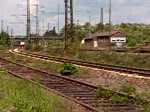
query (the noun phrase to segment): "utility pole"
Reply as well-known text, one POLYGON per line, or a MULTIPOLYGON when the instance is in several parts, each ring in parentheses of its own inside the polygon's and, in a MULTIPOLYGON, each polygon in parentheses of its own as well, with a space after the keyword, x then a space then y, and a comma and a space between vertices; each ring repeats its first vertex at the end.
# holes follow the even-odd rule
POLYGON ((89 38, 91 35, 91 14, 89 12, 89 38))
POLYGON ((103 11, 103 7, 101 7, 101 14, 100 19, 101 29, 103 32, 104 28, 104 22, 103 18, 104 20, 103 11))
POLYGON ((27 0, 27 41, 26 45, 27 43, 26 48, 29 44, 30 46, 31 41, 30 32, 30 0, 27 0))
POLYGON ((4 22, 5 21, 1 20, 1 33, 4 31, 3 26, 4 22))
POLYGON ((39 30, 39 26, 38 13, 38 4, 34 5, 36 6, 36 42, 38 43, 39 30))
POLYGON ((45 43, 44 40, 44 35, 45 29, 45 25, 44 20, 45 22, 44 18, 45 19, 44 17, 45 11, 42 11, 43 17, 43 46, 45 46, 44 43, 45 43))
POLYGON ((101 7, 101 14, 100 18, 100 22, 103 26, 103 7, 101 7))
POLYGON ((50 29, 50 23, 48 23, 48 27, 47 25, 48 28, 48 32, 50 29))
POLYGON ((111 40, 111 12, 112 14, 111 10, 112 6, 111 5, 111 0, 110 0, 109 9, 109 46, 110 48, 111 40))
POLYGON ((67 47, 68 33, 68 0, 64 0, 65 4, 65 36, 64 34, 65 38, 64 36, 65 46, 64 51, 64 55, 66 55, 67 51, 67 47))
POLYGON ((13 29, 11 27, 11 31, 10 42, 10 43, 11 48, 13 44, 12 43, 13 33, 13 29))
POLYGON ((45 20, 44 15, 45 11, 42 11, 43 17, 43 34, 44 36, 45 26, 45 21, 44 18, 45 20))
POLYGON ((74 41, 73 36, 74 31, 73 28, 73 20, 74 22, 73 17, 73 0, 70 0, 70 28, 71 32, 70 36, 71 38, 71 42, 73 42, 74 41))
POLYGON ((9 36, 9 26, 7 26, 7 33, 9 36))
POLYGON ((58 5, 58 36, 59 34, 59 30, 60 30, 59 25, 60 23, 59 22, 60 14, 59 16, 60 10, 59 3, 58 5))
POLYGON ((13 29, 11 27, 11 37, 13 37, 13 29))
POLYGON ((77 28, 79 25, 79 19, 77 19, 77 28))

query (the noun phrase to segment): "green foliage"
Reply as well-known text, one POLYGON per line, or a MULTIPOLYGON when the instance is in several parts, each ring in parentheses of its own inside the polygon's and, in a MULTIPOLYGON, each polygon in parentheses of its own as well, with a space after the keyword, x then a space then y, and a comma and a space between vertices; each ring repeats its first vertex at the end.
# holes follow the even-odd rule
POLYGON ((47 55, 54 56, 61 56, 62 55, 62 51, 60 50, 47 49, 45 50, 47 51, 45 51, 47 55))
POLYGON ((145 112, 150 112, 150 103, 145 104, 143 105, 144 111, 145 112))
POLYGON ((14 62, 16 62, 17 58, 16 60, 16 56, 11 56, 6 58, 9 59, 7 60, 14 62))
POLYGON ((106 90, 104 89, 99 85, 96 93, 96 97, 99 98, 104 98, 111 99, 113 103, 134 103, 134 99, 130 99, 125 96, 121 96, 114 92, 115 91, 110 90, 106 90))
POLYGON ((1 68, 0 69, 0 108, 0 112, 58 112, 65 111, 63 112, 68 112, 72 111, 68 108, 68 104, 65 102, 64 104, 60 97, 39 87, 26 81, 22 80, 21 80, 10 75, 9 75, 5 72, 5 74, 1 71, 7 71, 5 69, 1 68))
POLYGON ((64 42, 63 42, 60 40, 52 40, 45 42, 47 43, 47 47, 57 47, 55 48, 60 47, 60 48, 64 47, 64 42))
POLYGON ((9 46, 10 44, 10 39, 9 35, 5 32, 1 32, 3 33, 0 33, 0 45, 9 46))
POLYGON ((76 67, 77 66, 75 66, 72 64, 64 62, 61 66, 61 67, 60 71, 61 75, 67 75, 65 76, 72 75, 73 75, 77 73, 78 71, 76 67))
POLYGON ((32 50, 35 51, 41 51, 43 49, 42 46, 36 43, 32 45, 32 50))
POLYGON ((4 68, 0 67, 0 73, 3 74, 7 74, 8 72, 8 70, 4 68))
POLYGON ((87 61, 92 61, 102 63, 113 65, 127 66, 132 67, 146 68, 149 69, 150 63, 150 55, 148 54, 137 54, 139 55, 128 53, 123 53, 111 52, 105 51, 95 52, 91 52, 87 51, 83 53, 83 51, 78 51, 77 53, 79 54, 74 55, 71 57, 69 58, 73 58, 87 61))
POLYGON ((117 103, 121 104, 119 103, 132 103, 133 105, 134 102, 135 101, 124 96, 115 95, 111 97, 113 103, 117 104, 117 103))
MULTIPOLYGON (((122 23, 120 24, 112 25, 112 29, 119 30, 122 32, 128 37, 127 44, 129 47, 133 47, 139 45, 139 44, 143 44, 144 41, 150 41, 150 26, 147 26, 143 24, 134 24, 126 23, 122 23)), ((87 21, 84 25, 80 26, 81 25, 75 25, 74 23, 74 39, 75 37, 78 41, 77 42, 82 40, 84 38, 88 36, 89 35, 89 28, 92 30, 90 31, 92 34, 95 33, 104 31, 108 31, 109 29, 109 23, 107 23, 103 25, 100 23, 99 23, 94 26, 93 26, 88 22, 87 21)), ((62 28, 61 32, 61 36, 64 36, 64 28, 62 28)))
POLYGON ((101 98, 111 98, 114 94, 114 92, 109 90, 105 90, 101 88, 103 87, 99 86, 98 87, 96 94, 96 97, 101 98))
POLYGON ((150 90, 145 90, 147 91, 142 91, 139 95, 138 93, 138 97, 142 99, 146 99, 150 100, 150 90))
POLYGON ((137 42, 135 38, 130 37, 129 39, 128 37, 127 44, 129 47, 135 47, 137 44, 137 42))
POLYGON ((124 84, 121 84, 120 91, 124 92, 128 94, 135 94, 136 90, 136 88, 135 87, 130 85, 126 83, 122 83, 124 84))

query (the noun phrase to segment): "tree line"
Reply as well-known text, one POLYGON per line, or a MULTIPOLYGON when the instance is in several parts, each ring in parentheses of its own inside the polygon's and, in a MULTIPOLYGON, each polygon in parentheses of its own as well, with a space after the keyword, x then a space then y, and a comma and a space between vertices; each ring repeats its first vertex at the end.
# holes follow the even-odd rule
MULTIPOLYGON (((111 25, 111 30, 118 30, 125 34, 127 37, 127 45, 131 47, 132 47, 142 44, 147 41, 150 41, 150 25, 141 24, 133 23, 123 23, 119 24, 111 25)), ((88 37, 89 33, 89 28, 91 34, 98 33, 102 32, 109 31, 109 23, 104 24, 104 25, 100 23, 95 25, 91 25, 91 24, 87 22, 83 25, 78 25, 74 24, 73 30, 74 34, 74 37, 77 42, 82 40, 83 38, 88 37)), ((64 36, 64 28, 62 28, 60 34, 62 36, 64 36)), ((69 36, 70 31, 69 29, 68 34, 69 36)))

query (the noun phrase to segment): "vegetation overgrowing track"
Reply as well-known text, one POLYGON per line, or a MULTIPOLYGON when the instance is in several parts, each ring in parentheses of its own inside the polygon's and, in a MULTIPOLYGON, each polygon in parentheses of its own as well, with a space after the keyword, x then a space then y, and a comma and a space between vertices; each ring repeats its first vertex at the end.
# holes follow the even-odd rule
POLYGON ((150 69, 144 69, 132 67, 117 66, 115 65, 102 64, 95 62, 90 62, 78 60, 76 60, 65 58, 60 57, 48 56, 40 54, 31 53, 21 52, 16 52, 23 55, 32 57, 37 58, 43 59, 45 60, 49 60, 61 62, 66 62, 78 65, 89 67, 95 68, 108 70, 113 71, 123 72, 130 73, 134 73, 142 76, 149 77, 150 77, 150 69))
MULTIPOLYGON (((72 79, 61 76, 55 75, 56 74, 51 74, 41 70, 17 63, 9 61, 1 57, 0 58, 0 66, 7 69, 9 73, 21 78, 22 78, 38 85, 39 85, 48 90, 50 90, 68 99, 80 104, 81 105, 85 107, 89 110, 97 112, 101 110, 98 108, 102 107, 108 112, 131 112, 140 111, 138 107, 138 106, 126 104, 114 104, 111 99, 99 98, 96 97, 96 93, 97 87, 92 85, 88 84, 72 79)), ((118 95, 123 96, 125 95, 118 93, 117 93, 118 95)), ((132 99, 134 97, 128 96, 128 98, 132 99)))

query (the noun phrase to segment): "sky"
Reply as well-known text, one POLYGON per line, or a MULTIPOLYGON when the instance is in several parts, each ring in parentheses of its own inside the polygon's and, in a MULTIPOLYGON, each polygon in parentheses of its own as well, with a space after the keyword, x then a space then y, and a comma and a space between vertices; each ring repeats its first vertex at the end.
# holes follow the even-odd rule
MULTIPOLYGON (((112 0, 112 23, 115 24, 119 24, 123 22, 126 23, 126 22, 135 23, 141 23, 150 24, 150 7, 149 9, 150 4, 150 0, 112 0)), ((0 0, 0 20, 4 20, 4 30, 6 31, 8 25, 9 27, 9 34, 11 27, 13 30, 13 34, 16 35, 24 35, 26 32, 26 0, 0 0)), ((57 14, 53 14, 50 12, 58 12, 58 3, 59 5, 61 14, 60 15, 60 27, 61 29, 64 25, 64 0, 31 0, 31 29, 31 33, 35 33, 35 6, 32 6, 38 3, 39 5, 39 25, 40 35, 43 31, 43 16, 44 18, 44 31, 48 29, 48 22, 49 24, 51 30, 55 25, 57 31, 58 25, 58 18, 57 14), (44 16, 42 12, 42 11, 45 11, 44 16)), ((109 0, 74 0, 74 21, 76 24, 78 19, 79 20, 79 24, 84 24, 84 23, 89 21, 89 17, 91 16, 91 22, 93 25, 99 23, 100 21, 100 8, 103 7, 104 9, 104 22, 107 23, 109 19, 108 20, 109 14, 109 0)))

